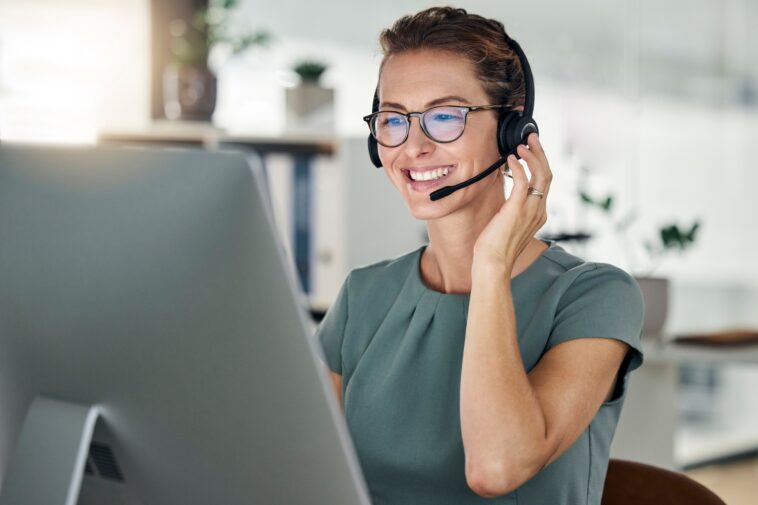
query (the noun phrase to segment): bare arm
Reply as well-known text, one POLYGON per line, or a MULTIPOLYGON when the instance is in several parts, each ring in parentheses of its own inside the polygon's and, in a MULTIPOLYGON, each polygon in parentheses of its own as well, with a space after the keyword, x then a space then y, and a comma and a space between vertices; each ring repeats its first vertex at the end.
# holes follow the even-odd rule
POLYGON ((338 402, 343 410, 344 412, 344 407, 342 399, 342 375, 334 372, 327 367, 326 368, 334 388, 336 398, 338 399, 338 402))
POLYGON ((488 265, 479 268, 478 264, 472 273, 473 279, 460 383, 460 406, 461 426, 466 458, 466 478, 472 490, 486 498, 509 493, 557 458, 571 446, 591 421, 603 401, 608 398, 620 365, 628 349, 628 344, 607 338, 582 338, 558 344, 544 355, 527 376, 518 347, 515 314, 509 279, 511 272, 488 265))

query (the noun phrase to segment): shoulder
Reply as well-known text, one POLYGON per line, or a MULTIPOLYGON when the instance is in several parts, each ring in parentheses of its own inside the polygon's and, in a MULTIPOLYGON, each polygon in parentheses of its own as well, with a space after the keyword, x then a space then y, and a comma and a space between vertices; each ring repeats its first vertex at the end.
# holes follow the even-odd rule
POLYGON ((359 328, 361 333, 380 324, 400 298, 404 296, 403 303, 409 303, 413 296, 413 283, 409 281, 416 264, 415 260, 420 249, 419 248, 395 257, 352 268, 344 282, 342 289, 345 297, 345 302, 350 308, 349 324, 354 330, 359 328))
POLYGON ((552 267, 552 272, 554 288, 564 296, 569 295, 577 296, 592 290, 600 290, 604 292, 625 291, 641 295, 641 291, 638 284, 632 275, 625 270, 613 264, 602 262, 587 261, 569 252, 558 246, 551 249, 545 257, 552 267))
POLYGON ((630 369, 638 367, 642 362, 642 351, 640 337, 644 319, 645 307, 641 289, 633 276, 623 269, 610 263, 587 261, 564 252, 555 259, 563 265, 563 272, 556 275, 550 288, 550 295, 544 297, 553 311, 553 318, 546 348, 549 349, 562 342, 576 338, 597 337, 621 340, 633 348, 630 360, 630 369))
POLYGON ((368 290, 374 290, 379 286, 388 288, 396 284, 402 285, 409 275, 413 273, 413 269, 416 265, 414 261, 416 259, 421 247, 415 249, 392 258, 386 259, 369 264, 352 268, 348 275, 347 281, 351 294, 355 293, 359 294, 368 290))
POLYGON ((606 297, 610 297, 610 301, 614 300, 627 303, 636 302, 642 303, 642 295, 640 287, 634 277, 623 269, 611 264, 602 262, 588 262, 576 267, 570 271, 569 279, 571 283, 567 288, 564 297, 590 296, 595 299, 606 297))

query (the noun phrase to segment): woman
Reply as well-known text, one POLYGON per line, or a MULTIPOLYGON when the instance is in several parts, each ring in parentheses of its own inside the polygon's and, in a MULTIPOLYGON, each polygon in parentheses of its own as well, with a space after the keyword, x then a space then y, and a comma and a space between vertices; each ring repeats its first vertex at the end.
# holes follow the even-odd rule
MULTIPOLYGON (((382 167, 415 218, 426 221, 430 243, 401 256, 352 270, 317 332, 373 501, 378 504, 460 504, 485 503, 554 504, 600 503, 611 441, 625 396, 628 373, 642 364, 639 338, 643 315, 641 292, 632 277, 613 265, 583 261, 554 243, 533 237, 545 222, 552 172, 536 133, 528 135, 528 146, 518 146, 520 161, 509 155, 507 163, 514 185, 507 201, 501 170, 444 198, 432 202, 430 192, 472 178, 499 157, 496 133, 499 108, 470 110, 459 138, 443 142, 429 124, 422 130, 419 115, 409 116, 407 138, 391 142, 373 125, 382 167), (522 161, 527 164, 532 176, 528 179, 522 161)), ((524 107, 524 81, 519 62, 501 23, 456 8, 433 8, 402 18, 380 36, 384 54, 378 82, 379 111, 422 112, 435 105, 524 107)), ((383 124, 404 129, 398 115, 383 124)), ((444 124, 449 114, 434 117, 444 124)))

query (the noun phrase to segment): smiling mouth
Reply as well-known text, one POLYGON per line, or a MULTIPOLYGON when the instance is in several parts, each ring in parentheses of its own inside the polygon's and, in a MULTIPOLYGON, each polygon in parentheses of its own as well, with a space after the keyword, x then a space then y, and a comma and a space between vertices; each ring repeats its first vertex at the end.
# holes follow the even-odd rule
MULTIPOLYGON (((410 169, 401 169, 407 182, 416 183, 432 183, 440 180, 445 178, 453 172, 455 165, 444 166, 445 170, 441 176, 428 179, 413 179, 410 174, 410 169)), ((436 170, 424 172, 417 172, 417 174, 431 172, 435 172, 436 170)))

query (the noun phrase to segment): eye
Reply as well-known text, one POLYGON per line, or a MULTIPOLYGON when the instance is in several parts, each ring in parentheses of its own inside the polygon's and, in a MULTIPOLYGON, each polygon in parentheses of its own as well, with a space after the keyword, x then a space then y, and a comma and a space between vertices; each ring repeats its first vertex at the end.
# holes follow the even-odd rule
POLYGON ((448 122, 459 122, 463 120, 463 114, 461 111, 451 108, 443 108, 430 112, 430 119, 435 122, 445 123, 448 122))
POLYGON ((437 114, 435 114, 432 119, 436 121, 447 121, 452 119, 456 119, 453 115, 441 113, 437 114))
POLYGON ((404 117, 397 115, 380 115, 378 119, 378 123, 380 127, 394 127, 403 126, 405 122, 404 117))

